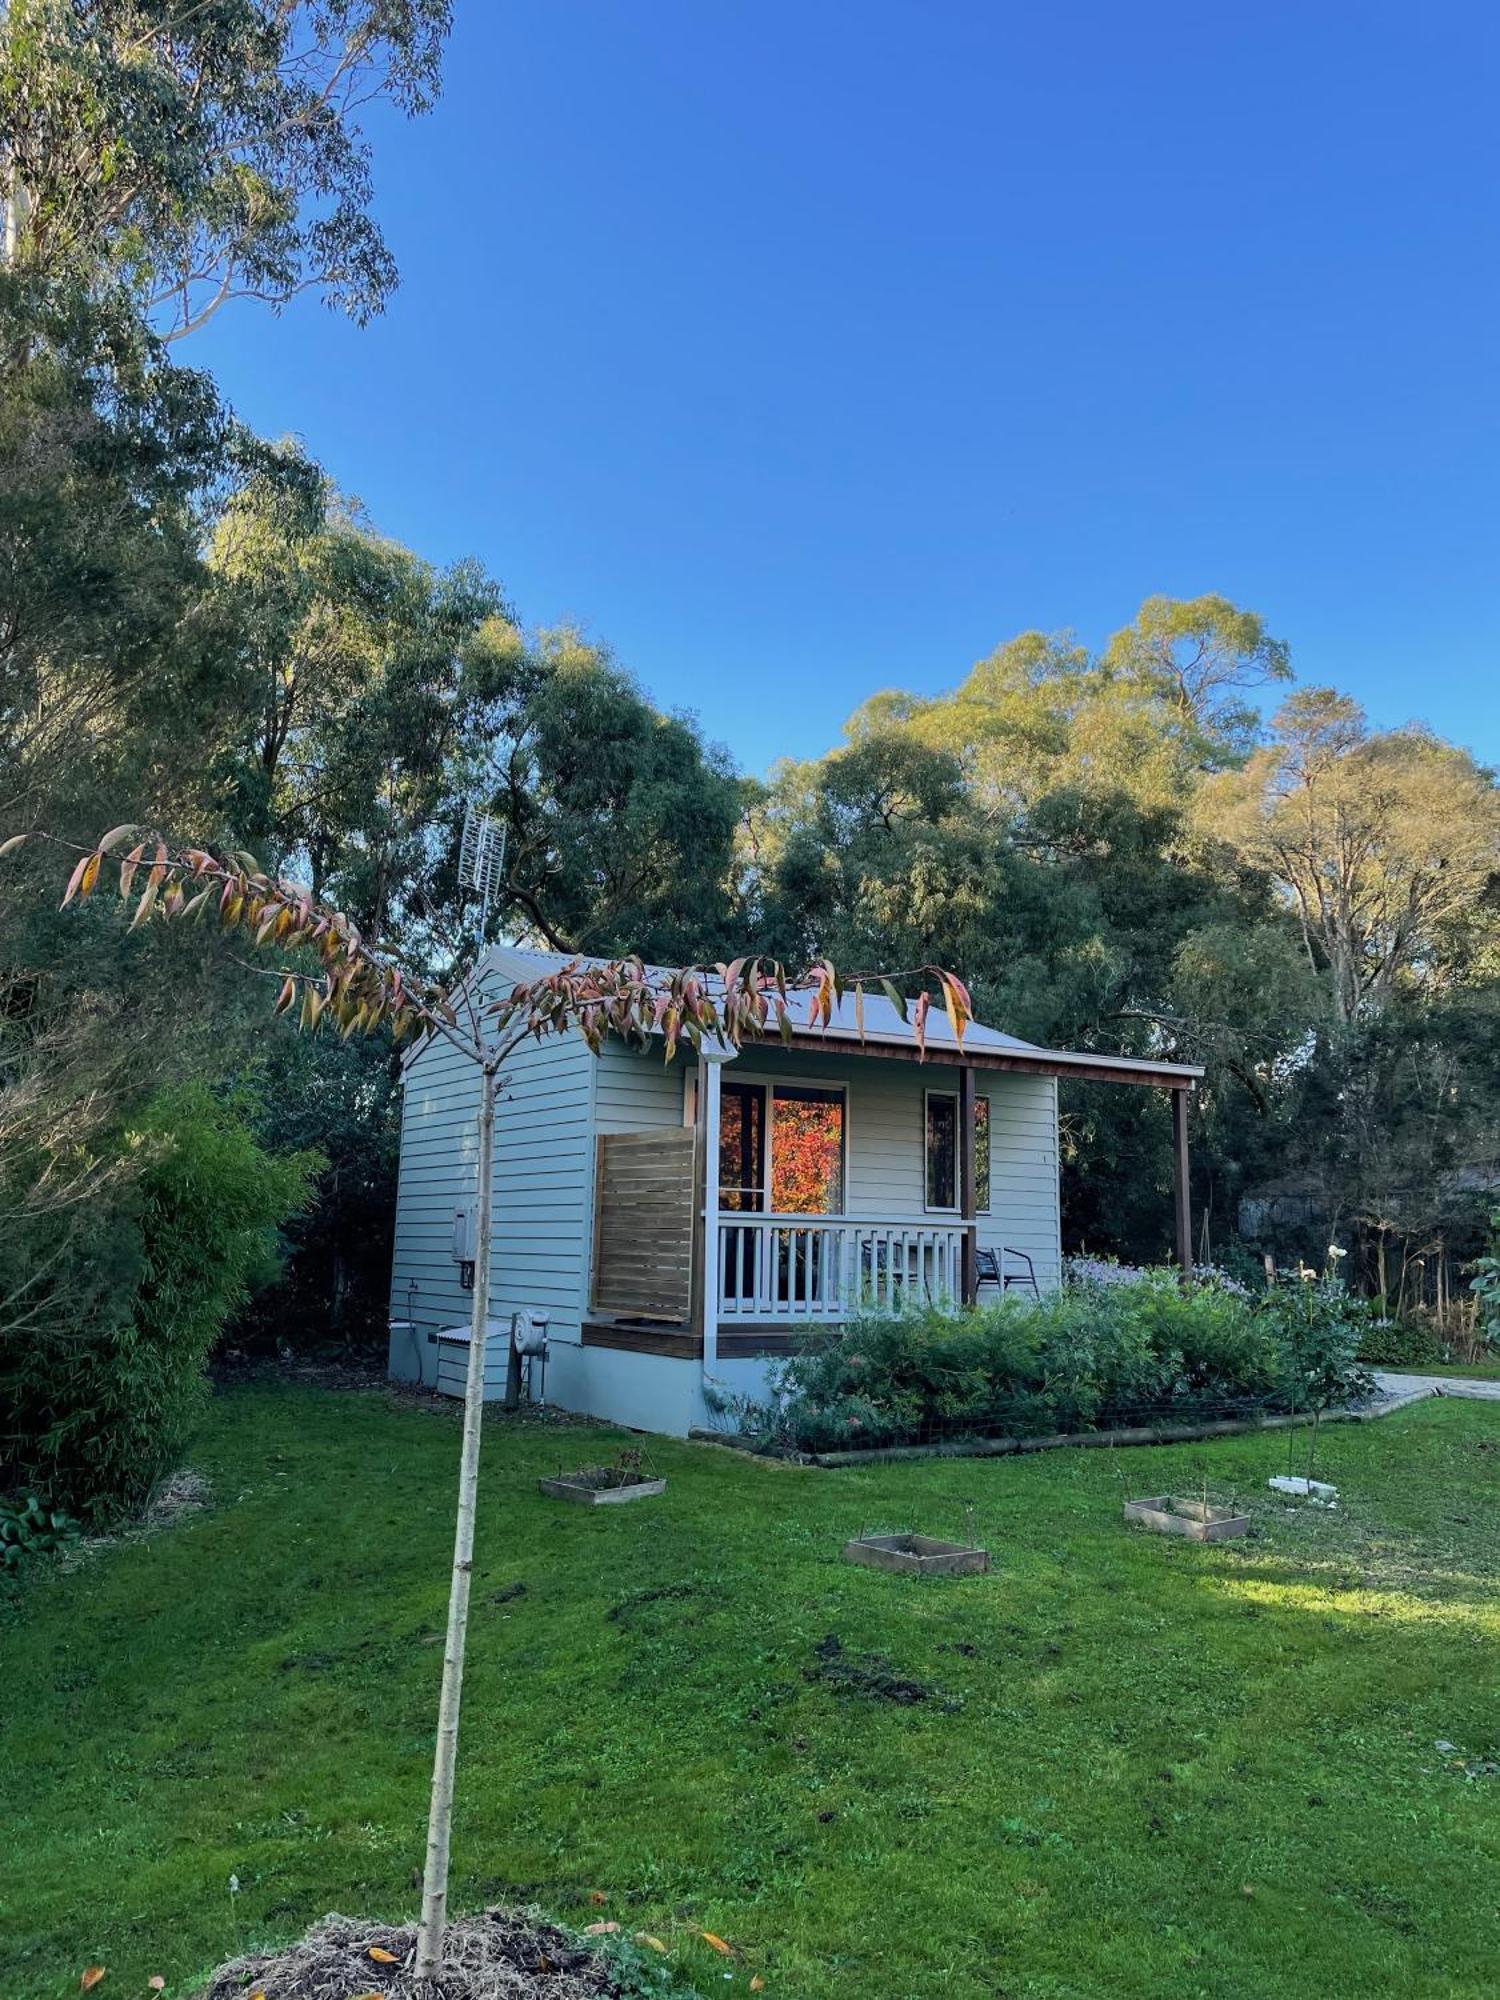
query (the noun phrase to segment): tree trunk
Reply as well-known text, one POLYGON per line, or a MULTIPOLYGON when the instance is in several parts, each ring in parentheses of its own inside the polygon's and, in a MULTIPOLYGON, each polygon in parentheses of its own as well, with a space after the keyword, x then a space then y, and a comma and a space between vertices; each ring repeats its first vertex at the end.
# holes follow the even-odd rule
POLYGON ((418 1979, 436 1977, 441 1967, 445 1931, 455 1767, 470 1588, 484 1393, 485 1352, 489 1295, 496 1074, 495 1064, 487 1062, 480 1071, 481 1099, 478 1126, 478 1178, 474 1285, 469 1362, 466 1381, 455 1542, 437 1737, 432 1782, 421 1914, 414 1973, 418 1979))
POLYGON ((4 205, 3 261, 5 269, 12 270, 19 264, 28 217, 29 201, 28 192, 18 177, 12 173, 10 194, 4 205))

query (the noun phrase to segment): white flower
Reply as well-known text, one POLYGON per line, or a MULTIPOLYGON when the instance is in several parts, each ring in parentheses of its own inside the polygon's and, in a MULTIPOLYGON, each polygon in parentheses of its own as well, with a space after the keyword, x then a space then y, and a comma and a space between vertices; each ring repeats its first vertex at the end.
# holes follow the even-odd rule
POLYGON ((1335 1244, 1329 1244, 1328 1249, 1328 1254, 1330 1258, 1341 1260, 1345 1258, 1348 1254, 1347 1250, 1335 1244))

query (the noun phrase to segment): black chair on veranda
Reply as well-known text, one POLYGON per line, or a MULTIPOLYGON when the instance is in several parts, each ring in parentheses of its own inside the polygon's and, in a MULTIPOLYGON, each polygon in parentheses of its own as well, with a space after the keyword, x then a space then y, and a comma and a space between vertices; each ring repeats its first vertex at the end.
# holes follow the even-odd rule
POLYGON ((976 1278, 980 1290, 987 1284, 995 1285, 1003 1293, 1011 1289, 1028 1290, 1039 1301, 1040 1293, 1032 1256, 1024 1251, 1008 1246, 996 1248, 979 1248, 975 1254, 976 1278))

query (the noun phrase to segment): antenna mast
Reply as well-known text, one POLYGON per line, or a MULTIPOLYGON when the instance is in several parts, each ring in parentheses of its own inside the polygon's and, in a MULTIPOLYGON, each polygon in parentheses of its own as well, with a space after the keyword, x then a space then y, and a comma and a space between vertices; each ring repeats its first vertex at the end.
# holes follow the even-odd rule
POLYGON ((488 813, 478 811, 470 800, 466 805, 459 855, 459 881, 461 887, 472 889, 479 899, 481 908, 481 935, 488 927, 490 914, 503 874, 508 828, 498 825, 488 813))

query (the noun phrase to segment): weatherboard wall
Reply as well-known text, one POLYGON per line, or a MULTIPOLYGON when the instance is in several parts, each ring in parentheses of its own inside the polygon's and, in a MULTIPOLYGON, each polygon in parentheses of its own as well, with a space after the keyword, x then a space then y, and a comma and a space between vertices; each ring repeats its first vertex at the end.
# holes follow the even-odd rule
MULTIPOLYGON (((579 1342, 588 1232, 592 1144, 593 1059, 579 1036, 571 1035, 523 1044, 507 1062, 496 1117, 490 1317, 505 1323, 518 1307, 548 1312, 553 1342, 579 1342)), ((478 1076, 474 1065, 450 1044, 436 1038, 410 1058, 403 1077, 402 1134, 391 1291, 392 1318, 416 1323, 420 1348, 430 1348, 429 1333, 468 1322, 473 1302, 454 1254, 454 1213, 476 1205, 478 1076)), ((488 1376, 493 1393, 497 1372, 493 1356, 488 1376)), ((499 1355, 498 1376, 503 1386, 504 1354, 499 1355)))

